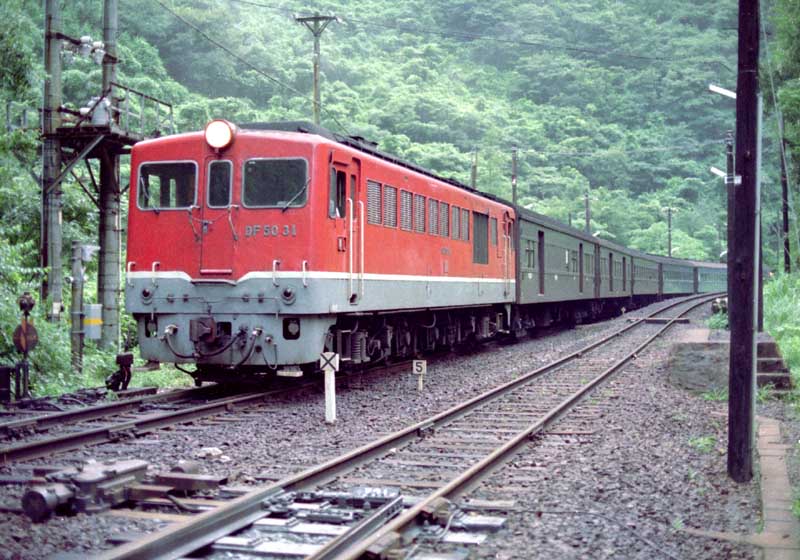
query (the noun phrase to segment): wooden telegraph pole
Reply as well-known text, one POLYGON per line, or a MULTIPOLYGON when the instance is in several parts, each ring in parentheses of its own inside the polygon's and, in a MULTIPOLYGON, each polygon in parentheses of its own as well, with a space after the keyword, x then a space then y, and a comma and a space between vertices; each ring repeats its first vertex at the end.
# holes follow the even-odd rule
POLYGON ((321 104, 320 95, 320 37, 329 24, 337 19, 336 16, 324 16, 316 14, 313 16, 295 17, 295 21, 306 26, 312 34, 314 38, 313 77, 313 114, 314 124, 319 125, 321 104))
POLYGON ((736 221, 734 233, 732 279, 728 310, 731 334, 730 355, 728 446, 728 474, 736 482, 746 482, 752 479, 753 469, 752 457, 754 433, 755 360, 756 286, 759 190, 758 177, 758 116, 759 5, 759 0, 739 0, 739 28, 737 96, 736 103, 736 146, 734 188, 735 194, 734 201, 736 221))

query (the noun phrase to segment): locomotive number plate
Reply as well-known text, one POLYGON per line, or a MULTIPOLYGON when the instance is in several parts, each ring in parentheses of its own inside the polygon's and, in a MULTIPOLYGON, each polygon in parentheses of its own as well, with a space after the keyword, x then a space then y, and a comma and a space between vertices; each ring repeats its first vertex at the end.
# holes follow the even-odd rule
POLYGON ((296 237, 297 233, 297 228, 295 224, 284 225, 256 224, 254 225, 245 225, 244 232, 245 238, 260 236, 265 237, 296 237))

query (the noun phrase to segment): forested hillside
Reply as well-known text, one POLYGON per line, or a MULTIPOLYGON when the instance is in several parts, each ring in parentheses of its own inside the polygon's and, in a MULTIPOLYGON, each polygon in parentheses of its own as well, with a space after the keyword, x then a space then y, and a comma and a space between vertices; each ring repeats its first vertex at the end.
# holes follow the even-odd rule
MULTIPOLYGON (((332 13, 340 17, 322 35, 322 124, 332 130, 376 140, 382 149, 468 183, 473 154, 477 150, 479 189, 510 197, 511 148, 520 148, 519 182, 524 204, 558 219, 582 225, 585 193, 592 201, 592 232, 647 252, 667 253, 666 208, 674 208, 674 255, 716 261, 724 249, 724 187, 708 166, 725 167, 723 135, 734 126, 734 101, 708 92, 709 82, 733 89, 736 83, 737 2, 730 0, 535 1, 388 0, 127 0, 120 2, 119 82, 174 104, 179 130, 197 129, 214 116, 240 121, 311 119, 312 35, 293 20, 293 14, 332 13)), ((763 4, 766 43, 762 44, 762 84, 766 99, 763 226, 767 263, 777 263, 779 185, 778 150, 773 84, 784 112, 789 145, 800 155, 800 0, 773 0, 763 4)), ((39 193, 28 167, 37 172, 37 134, 18 130, 0 135, 0 281, 12 290, 31 278, 37 263, 39 193)), ((0 8, 0 98, 35 107, 41 106, 43 16, 41 2, 6 0, 0 8)), ((75 183, 65 184, 65 248, 74 239, 91 239, 95 235, 97 212, 75 183)), ((100 66, 78 59, 64 70, 65 104, 77 109, 100 90, 100 66)), ((67 35, 102 37, 102 0, 63 1, 63 22, 67 35)))

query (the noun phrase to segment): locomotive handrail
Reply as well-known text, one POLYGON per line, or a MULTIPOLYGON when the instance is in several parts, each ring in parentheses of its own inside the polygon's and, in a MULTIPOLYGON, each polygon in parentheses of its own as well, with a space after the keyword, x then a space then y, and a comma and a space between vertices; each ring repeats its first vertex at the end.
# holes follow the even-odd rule
POLYGON ((302 264, 302 282, 304 287, 308 287, 308 280, 307 276, 308 270, 308 261, 303 259, 302 264))
POLYGON ((233 240, 238 242, 238 236, 235 229, 232 218, 232 211, 235 207, 238 211, 239 205, 228 205, 228 222, 230 226, 232 232, 233 240))
POLYGON ((360 294, 360 298, 364 298, 364 282, 365 260, 364 235, 365 224, 364 215, 364 201, 358 201, 359 209, 359 219, 360 249, 360 263, 359 274, 360 294))
POLYGON ((277 280, 277 269, 280 264, 281 264, 281 260, 275 259, 272 264, 272 281, 274 286, 279 286, 279 284, 277 280))
POLYGON ((156 278, 157 268, 160 267, 160 261, 153 261, 151 270, 153 274, 151 280, 153 287, 157 287, 158 286, 156 278))
POLYGON ((354 241, 353 237, 354 235, 354 221, 355 219, 353 198, 348 198, 349 220, 349 236, 348 245, 349 267, 349 281, 350 291, 349 300, 351 304, 357 303, 352 299, 355 294, 353 289, 354 285, 353 259, 354 241))

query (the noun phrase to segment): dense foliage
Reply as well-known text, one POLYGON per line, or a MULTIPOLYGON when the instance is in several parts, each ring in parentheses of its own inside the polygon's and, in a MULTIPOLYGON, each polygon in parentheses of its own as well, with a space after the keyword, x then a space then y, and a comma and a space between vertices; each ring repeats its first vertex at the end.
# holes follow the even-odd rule
MULTIPOLYGON (((734 126, 734 105, 730 100, 707 92, 709 82, 735 88, 737 4, 734 0, 633 0, 629 2, 570 0, 547 2, 443 0, 439 1, 331 0, 128 0, 120 3, 119 82, 173 104, 179 130, 196 129, 216 115, 236 122, 311 119, 311 33, 291 20, 294 13, 334 13, 340 17, 322 35, 323 125, 340 133, 357 134, 379 142, 382 149, 467 183, 475 149, 478 154, 477 188, 510 198, 511 148, 520 148, 519 192, 526 206, 582 227, 587 192, 592 203, 592 232, 632 247, 663 254, 667 249, 666 208, 674 208, 673 252, 676 256, 717 260, 725 248, 724 190, 720 180, 709 173, 708 166, 724 167, 723 134, 734 126)), ((774 0, 763 7, 770 57, 764 57, 762 84, 774 75, 776 94, 766 91, 763 224, 767 264, 777 263, 778 155, 773 96, 783 110, 790 147, 800 143, 800 0, 774 0)), ((37 135, 33 132, 0 133, 0 242, 2 262, 21 266, 14 282, 2 277, 0 299, 12 302, 21 288, 34 288, 40 273, 36 259, 39 215, 37 135)), ((7 0, 0 5, 0 100, 17 102, 11 116, 17 120, 21 106, 38 107, 42 79, 42 3, 7 0)), ((65 248, 74 239, 91 241, 96 234, 97 210, 71 179, 65 184, 65 248)), ((64 104, 77 109, 100 90, 100 67, 78 58, 64 69, 64 104)), ((62 1, 64 32, 73 36, 102 34, 102 0, 62 1)), ((0 331, 7 332, 13 318, 2 309, 0 331)), ((8 353, 7 341, 0 337, 0 353, 8 353)))

